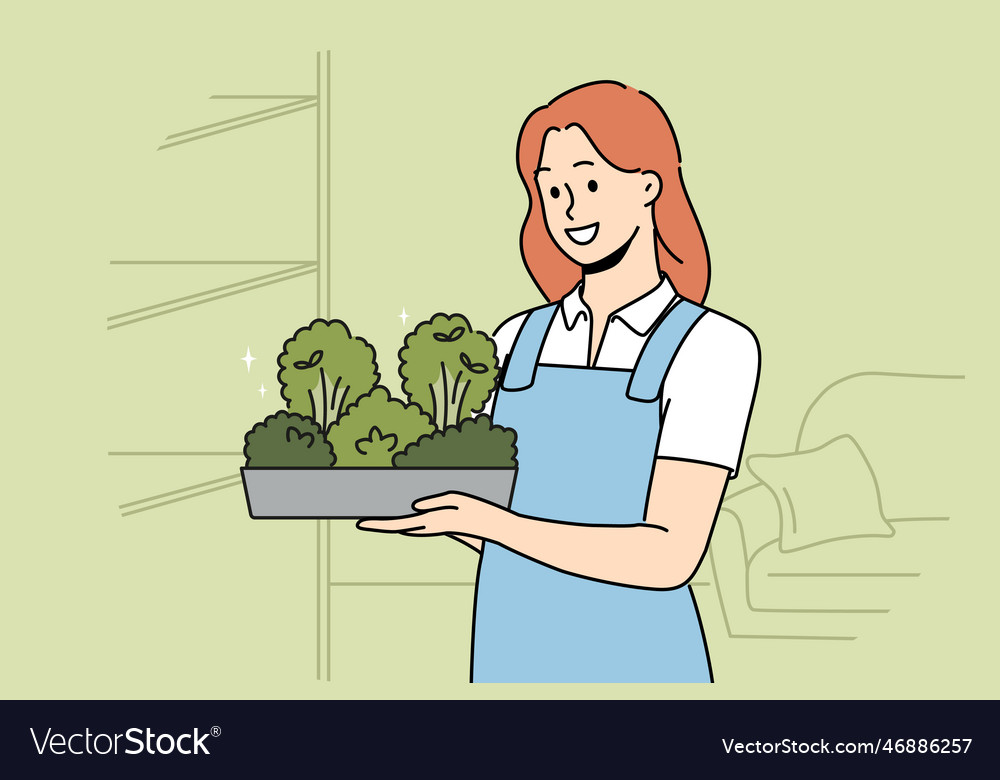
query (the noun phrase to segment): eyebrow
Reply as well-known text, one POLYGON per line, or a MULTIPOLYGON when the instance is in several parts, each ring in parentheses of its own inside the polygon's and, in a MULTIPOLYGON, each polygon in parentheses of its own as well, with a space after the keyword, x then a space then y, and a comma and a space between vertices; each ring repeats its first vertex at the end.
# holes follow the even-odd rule
MULTIPOLYGON (((583 165, 593 166, 596 164, 591 161, 579 161, 573 164, 572 167, 585 166, 583 165)), ((548 172, 552 170, 547 167, 538 167, 534 172, 535 176, 536 175, 541 172, 548 172)))

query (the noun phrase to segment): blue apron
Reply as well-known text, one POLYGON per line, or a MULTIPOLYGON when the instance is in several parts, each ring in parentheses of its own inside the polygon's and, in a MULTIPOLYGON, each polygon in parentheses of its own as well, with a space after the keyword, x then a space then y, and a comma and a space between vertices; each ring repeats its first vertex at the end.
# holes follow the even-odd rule
MULTIPOLYGON (((634 371, 556 366, 537 362, 558 303, 531 311, 512 350, 498 388, 493 413, 494 423, 517 430, 518 470, 510 509, 522 515, 574 523, 630 525, 643 522, 661 428, 660 394, 663 380, 680 343, 705 310, 687 300, 672 306, 648 340, 634 371)), ((711 672, 699 616, 689 585, 671 590, 655 590, 607 583, 558 571, 489 541, 483 547, 477 581, 473 627, 472 682, 711 682, 711 672)))

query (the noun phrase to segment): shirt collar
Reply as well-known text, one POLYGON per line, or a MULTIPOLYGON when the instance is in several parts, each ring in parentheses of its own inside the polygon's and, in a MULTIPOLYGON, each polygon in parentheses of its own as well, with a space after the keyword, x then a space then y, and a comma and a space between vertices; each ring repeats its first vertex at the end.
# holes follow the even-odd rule
POLYGON ((590 316, 589 309, 583 301, 581 293, 582 291, 582 280, 562 299, 560 307, 564 320, 564 323, 567 330, 572 330, 581 318, 586 322, 589 322, 590 316))
MULTIPOLYGON (((678 297, 665 274, 661 274, 661 281, 656 287, 628 304, 611 313, 609 322, 617 318, 638 335, 646 336, 662 314, 678 297)), ((586 322, 590 322, 590 311, 582 297, 582 282, 580 282, 562 299, 560 307, 567 330, 572 330, 581 319, 586 322)))

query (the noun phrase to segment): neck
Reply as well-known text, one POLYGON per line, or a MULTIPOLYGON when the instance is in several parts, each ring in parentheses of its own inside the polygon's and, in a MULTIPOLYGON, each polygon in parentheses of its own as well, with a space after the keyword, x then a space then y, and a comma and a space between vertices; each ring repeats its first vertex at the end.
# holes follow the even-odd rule
POLYGON ((623 259, 613 267, 596 273, 584 274, 581 294, 585 303, 599 319, 635 300, 656 287, 661 281, 652 232, 643 226, 636 236, 623 259))

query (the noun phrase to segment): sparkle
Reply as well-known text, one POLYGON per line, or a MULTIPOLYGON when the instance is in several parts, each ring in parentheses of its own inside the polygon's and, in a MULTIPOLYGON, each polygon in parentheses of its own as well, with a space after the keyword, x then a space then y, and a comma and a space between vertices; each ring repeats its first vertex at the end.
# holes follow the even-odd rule
POLYGON ((248 372, 250 371, 251 363, 257 359, 251 355, 249 347, 247 347, 246 355, 240 359, 245 362, 247 367, 248 372))
POLYGON ((405 326, 406 322, 406 321, 411 315, 406 314, 405 307, 404 307, 401 314, 397 316, 401 319, 404 326, 405 326))
POLYGON ((258 390, 258 392, 260 392, 261 396, 262 400, 265 392, 267 392, 266 388, 262 384, 258 390))

